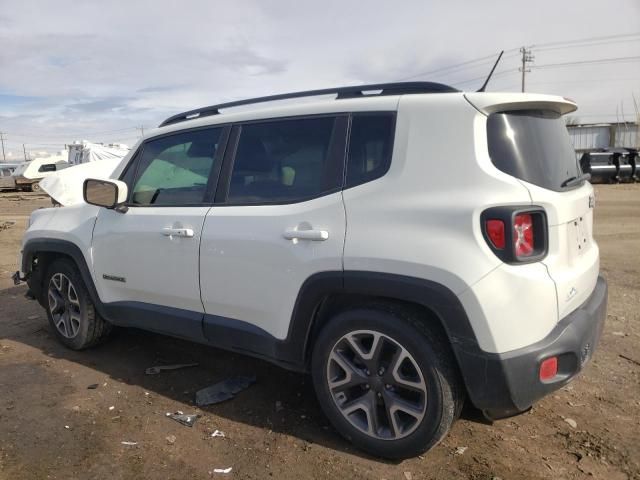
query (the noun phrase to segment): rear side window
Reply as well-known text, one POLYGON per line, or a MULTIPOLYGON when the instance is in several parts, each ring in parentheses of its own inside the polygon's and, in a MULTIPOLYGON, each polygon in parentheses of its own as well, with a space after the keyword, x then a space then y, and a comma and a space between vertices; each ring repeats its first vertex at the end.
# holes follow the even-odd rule
POLYGON ((189 131, 149 141, 145 144, 141 155, 136 159, 138 163, 130 201, 131 205, 150 206, 173 206, 196 205, 204 202, 208 183, 215 159, 222 128, 214 128, 194 131, 189 131))
POLYGON ((384 175, 389 168, 391 159, 395 126, 395 116, 391 113, 366 113, 364 114, 354 114, 352 118, 347 167, 346 187, 352 187, 375 179, 384 175))
POLYGON ((334 116, 263 122, 243 125, 241 129, 232 170, 227 201, 234 204, 292 203, 315 197, 339 189, 341 182, 342 168, 336 164, 331 147, 334 136, 339 134, 334 116))
POLYGON ((566 127, 560 115, 552 111, 536 110, 525 110, 490 114, 487 124, 489 153, 493 164, 500 170, 517 178, 541 187, 557 191, 566 190, 565 182, 581 175, 581 171, 566 127))

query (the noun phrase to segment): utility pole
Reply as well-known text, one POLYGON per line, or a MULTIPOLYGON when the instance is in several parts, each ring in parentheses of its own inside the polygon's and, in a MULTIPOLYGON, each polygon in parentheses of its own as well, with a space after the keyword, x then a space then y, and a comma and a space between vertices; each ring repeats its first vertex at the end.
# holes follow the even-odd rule
POLYGON ((28 161, 27 158, 26 148, 24 143, 23 144, 24 159, 26 163, 28 161))
POLYGON ((0 142, 2 145, 3 162, 6 162, 5 150, 4 145, 4 133, 2 132, 0 132, 0 142))
POLYGON ((144 126, 142 125, 138 127, 135 128, 141 132, 141 137, 144 137, 144 126))
POLYGON ((521 79, 522 77, 521 84, 521 92, 525 92, 525 74, 532 71, 527 67, 527 63, 533 63, 534 57, 531 53, 531 49, 527 49, 524 45, 520 50, 521 56, 522 54, 521 60, 522 66, 518 69, 522 74, 521 79))

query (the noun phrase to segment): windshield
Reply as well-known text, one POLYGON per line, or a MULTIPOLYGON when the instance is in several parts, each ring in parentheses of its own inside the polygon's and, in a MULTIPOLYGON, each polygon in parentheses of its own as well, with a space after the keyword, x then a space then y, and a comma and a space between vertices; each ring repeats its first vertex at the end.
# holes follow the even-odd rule
POLYGON ((567 129, 560 115, 554 112, 545 110, 523 110, 490 114, 487 122, 489 154, 494 165, 502 171, 517 178, 541 187, 557 191, 562 191, 581 184, 565 186, 568 180, 574 179, 582 174, 567 129))

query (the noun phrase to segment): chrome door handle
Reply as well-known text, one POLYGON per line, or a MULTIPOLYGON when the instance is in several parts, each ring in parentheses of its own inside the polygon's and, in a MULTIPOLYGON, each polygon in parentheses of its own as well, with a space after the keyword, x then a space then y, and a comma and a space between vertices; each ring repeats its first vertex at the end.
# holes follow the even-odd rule
POLYGON ((326 241, 329 237, 329 232, 325 230, 301 230, 289 229, 284 232, 284 238, 291 240, 302 240, 321 241, 326 241))
POLYGON ((193 229, 185 228, 168 228, 163 228, 162 233, 164 236, 174 237, 179 237, 190 238, 194 236, 194 232, 193 229))

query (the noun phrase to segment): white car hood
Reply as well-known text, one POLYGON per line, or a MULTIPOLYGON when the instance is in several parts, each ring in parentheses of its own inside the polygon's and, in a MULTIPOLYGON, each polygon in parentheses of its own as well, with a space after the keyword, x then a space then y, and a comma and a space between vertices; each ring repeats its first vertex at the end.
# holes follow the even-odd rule
POLYGON ((39 184, 42 190, 46 192, 54 200, 64 206, 75 205, 84 202, 83 195, 83 186, 84 180, 88 178, 105 179, 109 179, 112 174, 121 162, 123 158, 113 158, 81 164, 62 170, 43 179, 39 184))

